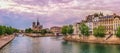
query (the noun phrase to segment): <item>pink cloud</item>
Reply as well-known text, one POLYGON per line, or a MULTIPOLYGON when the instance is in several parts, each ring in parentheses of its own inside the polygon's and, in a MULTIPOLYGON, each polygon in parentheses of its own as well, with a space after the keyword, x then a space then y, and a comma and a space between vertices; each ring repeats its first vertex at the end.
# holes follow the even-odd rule
MULTIPOLYGON (((119 9, 120 1, 118 0, 110 0, 112 1, 108 0, 26 0, 28 1, 24 0, 0 0, 0 10, 5 10, 9 12, 12 12, 13 13, 22 15, 24 17, 18 18, 20 17, 12 17, 15 19, 19 19, 17 18, 24 20, 28 20, 26 19, 34 21, 38 18, 39 18, 41 22, 45 24, 45 26, 48 26, 46 27, 56 25, 60 26, 66 24, 66 22, 70 21, 69 22, 70 24, 74 22, 78 22, 83 19, 85 19, 85 18, 88 14, 92 14, 96 12, 104 12, 104 14, 109 14, 116 13, 120 14, 119 11, 120 7, 119 9), (72 19, 74 20, 71 20, 72 19)), ((3 22, 1 21, 0 21, 1 24, 3 22)))

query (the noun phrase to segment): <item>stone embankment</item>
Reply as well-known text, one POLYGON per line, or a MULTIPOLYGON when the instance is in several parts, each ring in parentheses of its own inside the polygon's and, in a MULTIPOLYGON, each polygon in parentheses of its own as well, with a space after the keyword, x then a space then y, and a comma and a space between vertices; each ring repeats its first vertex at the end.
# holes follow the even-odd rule
POLYGON ((106 37, 102 38, 97 38, 92 35, 88 36, 90 37, 86 37, 75 35, 73 36, 68 36, 64 37, 64 40, 69 41, 82 42, 91 43, 95 43, 108 44, 120 44, 120 38, 119 38, 114 35, 110 37, 110 38, 106 40, 107 34, 106 37))
POLYGON ((32 37, 42 37, 42 35, 41 34, 29 33, 25 33, 24 35, 32 37))
POLYGON ((54 36, 53 34, 45 34, 45 35, 33 33, 25 33, 24 35, 32 37, 43 37, 54 36))
POLYGON ((16 36, 10 35, 6 36, 0 36, 0 50, 2 48, 7 44, 12 41, 15 37, 16 36))

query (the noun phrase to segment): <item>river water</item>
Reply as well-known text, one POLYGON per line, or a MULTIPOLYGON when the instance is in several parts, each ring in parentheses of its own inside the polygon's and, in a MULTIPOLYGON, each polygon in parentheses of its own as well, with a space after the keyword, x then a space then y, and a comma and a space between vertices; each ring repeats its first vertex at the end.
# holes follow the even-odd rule
POLYGON ((57 39, 53 37, 43 37, 35 38, 24 36, 19 36, 17 37, 10 43, 0 50, 0 53, 120 53, 120 45, 114 45, 100 44, 95 44, 83 43, 69 42, 65 41, 61 39, 57 39))

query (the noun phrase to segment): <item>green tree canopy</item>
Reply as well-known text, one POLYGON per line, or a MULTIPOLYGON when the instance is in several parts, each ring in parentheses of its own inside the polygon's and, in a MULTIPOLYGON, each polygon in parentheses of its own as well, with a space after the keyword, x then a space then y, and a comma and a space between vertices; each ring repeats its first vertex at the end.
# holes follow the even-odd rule
POLYGON ((4 26, 0 26, 0 35, 6 34, 5 33, 5 27, 4 26))
POLYGON ((28 33, 32 33, 34 31, 30 28, 24 30, 26 31, 24 32, 28 33))
POLYGON ((15 31, 14 30, 12 27, 6 27, 6 33, 10 35, 11 34, 15 31))
POLYGON ((72 35, 74 30, 72 25, 69 25, 67 29, 67 33, 71 35, 71 33, 72 35))
POLYGON ((63 26, 62 29, 62 33, 63 35, 67 35, 67 30, 68 26, 63 26))
POLYGON ((98 27, 93 29, 93 32, 94 36, 99 37, 105 37, 105 27, 103 26, 98 26, 98 27))
POLYGON ((120 37, 120 27, 117 28, 116 36, 119 37, 120 37))
POLYGON ((39 32, 43 35, 45 35, 47 32, 47 30, 45 29, 43 29, 39 32))
POLYGON ((86 36, 89 36, 89 27, 83 23, 82 23, 79 28, 79 30, 82 32, 80 33, 86 36))
POLYGON ((74 30, 72 25, 67 25, 69 26, 63 26, 62 29, 62 34, 65 35, 69 34, 69 35, 73 34, 73 32, 74 30))
POLYGON ((9 35, 19 31, 20 30, 10 27, 0 25, 0 35, 8 34, 9 35))

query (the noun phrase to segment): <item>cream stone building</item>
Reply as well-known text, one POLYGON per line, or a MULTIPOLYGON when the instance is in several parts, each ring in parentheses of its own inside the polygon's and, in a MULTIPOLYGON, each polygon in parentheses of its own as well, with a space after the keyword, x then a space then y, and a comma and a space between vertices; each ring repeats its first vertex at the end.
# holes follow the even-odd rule
POLYGON ((93 33, 93 29, 99 26, 104 26, 105 28, 106 34, 111 34, 109 33, 114 34, 115 34, 117 30, 117 29, 120 25, 120 16, 115 14, 115 13, 112 15, 103 15, 103 13, 96 13, 92 15, 88 15, 85 20, 80 22, 73 25, 74 29, 74 34, 81 34, 79 29, 80 23, 84 23, 83 22, 88 26, 90 30, 89 30, 92 35, 93 33))
POLYGON ((53 34, 54 32, 54 35, 58 35, 61 34, 62 28, 58 26, 54 26, 50 28, 50 30, 53 34))
POLYGON ((107 15, 103 16, 99 17, 101 16, 95 17, 93 19, 93 28, 100 26, 100 25, 105 27, 106 33, 107 34, 111 33, 114 34, 115 34, 115 33, 117 29, 120 25, 120 16, 119 16, 115 14, 111 15, 107 15))
POLYGON ((93 24, 92 20, 93 16, 92 15, 88 15, 86 18, 85 24, 89 27, 89 33, 92 34, 93 34, 93 24))
POLYGON ((80 34, 80 30, 79 29, 80 23, 79 22, 74 24, 73 25, 74 32, 72 33, 75 35, 79 35, 80 34))

